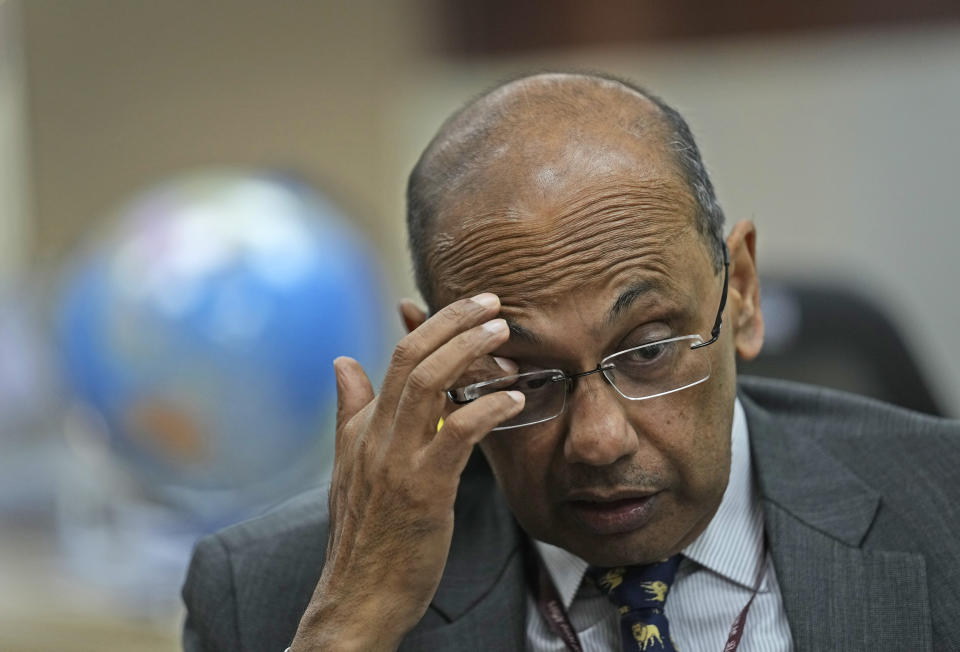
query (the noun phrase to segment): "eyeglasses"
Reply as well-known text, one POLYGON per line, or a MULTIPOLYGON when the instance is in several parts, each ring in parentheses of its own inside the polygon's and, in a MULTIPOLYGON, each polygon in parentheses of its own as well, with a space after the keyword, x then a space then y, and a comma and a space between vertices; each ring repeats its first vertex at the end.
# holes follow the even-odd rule
POLYGON ((555 418, 564 412, 566 399, 577 379, 599 373, 625 399, 635 401, 652 399, 686 389, 704 382, 711 377, 710 359, 698 350, 717 341, 722 327, 722 316, 727 297, 729 265, 729 252, 723 244, 724 281, 720 304, 709 341, 705 341, 697 334, 679 336, 652 342, 614 353, 602 359, 595 369, 572 374, 556 369, 539 370, 478 382, 446 392, 450 400, 459 405, 466 404, 491 393, 508 390, 522 391, 526 398, 523 411, 493 430, 503 430, 538 424, 555 418))

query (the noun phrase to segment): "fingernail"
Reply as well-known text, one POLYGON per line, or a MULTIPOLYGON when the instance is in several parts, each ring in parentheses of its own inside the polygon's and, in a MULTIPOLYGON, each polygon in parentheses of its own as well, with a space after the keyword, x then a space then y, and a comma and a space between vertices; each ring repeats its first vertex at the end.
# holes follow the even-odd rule
POLYGON ((525 396, 521 391, 511 390, 506 392, 512 399, 518 403, 524 403, 525 399, 525 396))
POLYGON ((505 372, 510 375, 516 374, 518 370, 518 366, 516 363, 509 359, 497 356, 492 356, 497 365, 505 372))
POLYGON ((485 322, 482 326, 483 330, 491 334, 500 334, 508 329, 505 319, 499 318, 485 322))
POLYGON ((489 293, 481 293, 471 298, 471 300, 479 304, 483 307, 489 309, 497 308, 499 305, 499 299, 495 294, 489 293))

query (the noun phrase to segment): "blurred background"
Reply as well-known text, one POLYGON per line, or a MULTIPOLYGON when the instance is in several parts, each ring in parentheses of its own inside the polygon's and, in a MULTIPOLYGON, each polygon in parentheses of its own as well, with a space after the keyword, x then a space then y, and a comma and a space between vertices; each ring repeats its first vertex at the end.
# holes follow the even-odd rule
POLYGON ((949 0, 844 0, 822 3, 614 0, 604 2, 373 0, 301 3, 0 0, 0 650, 175 650, 182 615, 178 591, 195 537, 251 515, 312 484, 323 483, 330 461, 332 358, 354 354, 377 378, 400 331, 392 307, 399 297, 415 295, 404 243, 403 192, 407 172, 443 118, 478 91, 520 72, 544 69, 596 69, 630 77, 676 105, 691 123, 730 223, 746 217, 757 223, 768 335, 764 355, 743 371, 814 381, 875 396, 934 414, 960 416, 960 348, 952 345, 960 315, 958 292, 960 93, 960 5, 949 0))

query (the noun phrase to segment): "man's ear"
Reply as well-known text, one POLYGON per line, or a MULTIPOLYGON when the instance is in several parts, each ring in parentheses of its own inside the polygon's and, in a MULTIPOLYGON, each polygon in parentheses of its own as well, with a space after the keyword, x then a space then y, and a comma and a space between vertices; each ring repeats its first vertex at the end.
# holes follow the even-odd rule
POLYGON ((416 303, 409 299, 405 298, 398 303, 398 309, 404 326, 408 333, 413 331, 418 327, 426 320, 427 316, 424 310, 419 307, 416 303))
POLYGON ((762 347, 764 331, 764 326, 760 303, 760 291, 756 263, 756 229, 751 221, 744 220, 736 224, 726 241, 730 254, 729 289, 729 318, 732 323, 735 347, 740 358, 749 361, 758 355, 762 347))

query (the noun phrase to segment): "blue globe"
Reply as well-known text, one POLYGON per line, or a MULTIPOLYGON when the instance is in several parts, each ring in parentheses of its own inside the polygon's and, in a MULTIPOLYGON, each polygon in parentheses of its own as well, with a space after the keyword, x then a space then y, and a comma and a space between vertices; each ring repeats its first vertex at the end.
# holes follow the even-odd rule
POLYGON ((269 482, 306 463, 320 475, 328 464, 336 393, 331 361, 338 355, 351 355, 376 373, 385 351, 382 278, 371 250, 332 204, 301 186, 265 176, 235 173, 206 173, 173 180, 133 200, 111 223, 111 228, 75 264, 68 275, 58 316, 58 336, 66 374, 75 397, 98 415, 113 453, 148 486, 237 490, 269 482))

